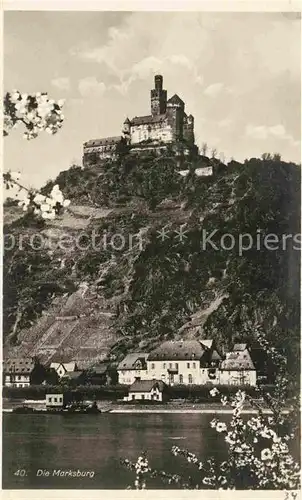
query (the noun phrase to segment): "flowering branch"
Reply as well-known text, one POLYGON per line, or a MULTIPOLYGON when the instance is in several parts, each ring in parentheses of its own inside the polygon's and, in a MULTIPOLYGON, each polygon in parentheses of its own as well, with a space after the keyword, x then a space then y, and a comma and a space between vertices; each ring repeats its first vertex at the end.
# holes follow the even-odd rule
MULTIPOLYGON (((24 132, 23 137, 29 140, 37 137, 40 131, 44 130, 51 134, 55 134, 62 126, 64 118, 62 111, 64 100, 60 100, 56 102, 48 97, 47 93, 36 93, 35 95, 21 94, 18 90, 6 93, 3 101, 4 115, 4 125, 3 130, 4 136, 8 135, 11 129, 16 128, 20 122, 25 126, 26 131, 24 132)), ((27 188, 19 182, 20 176, 20 172, 9 172, 3 173, 3 179, 6 189, 18 189, 14 196, 19 201, 18 205, 25 211, 28 211, 35 215, 42 217, 42 219, 53 219, 70 205, 70 200, 64 200, 63 195, 58 185, 54 186, 50 194, 47 196, 42 195, 39 191, 27 188)))
POLYGON ((64 198, 63 194, 60 190, 58 185, 53 186, 52 190, 48 196, 42 194, 37 190, 30 189, 24 186, 19 182, 20 176, 20 172, 8 172, 3 174, 3 178, 6 189, 12 189, 16 188, 19 190, 15 194, 15 199, 19 200, 18 206, 22 207, 23 211, 29 211, 45 220, 49 220, 54 219, 57 215, 61 214, 63 210, 69 206, 70 200, 64 198))
POLYGON ((62 112, 62 108, 64 104, 64 100, 60 100, 56 102, 48 97, 47 93, 37 93, 34 95, 22 94, 16 90, 10 92, 6 92, 3 103, 4 115, 3 133, 6 137, 12 128, 16 128, 20 122, 25 126, 26 130, 22 136, 29 140, 37 137, 40 131, 44 130, 51 134, 55 134, 62 127, 64 116, 62 112))

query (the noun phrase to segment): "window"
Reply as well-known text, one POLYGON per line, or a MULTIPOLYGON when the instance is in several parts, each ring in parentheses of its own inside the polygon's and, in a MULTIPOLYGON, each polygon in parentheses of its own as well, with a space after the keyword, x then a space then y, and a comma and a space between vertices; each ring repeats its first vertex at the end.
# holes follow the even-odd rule
POLYGON ((135 395, 133 393, 132 398, 132 400, 135 400, 135 395))
POLYGON ((194 370, 196 367, 196 363, 194 361, 193 366, 194 370))
POLYGON ((183 375, 181 375, 183 374, 179 375, 179 383, 182 384, 183 384, 183 375))
POLYGON ((169 363, 169 368, 172 369, 172 363, 169 363))
POLYGON ((151 369, 155 369, 155 364, 153 362, 151 365, 151 369))
POLYGON ((190 363, 187 363, 187 368, 190 368, 190 363))
POLYGON ((49 398, 49 402, 52 402, 52 398, 50 396, 49 398))
POLYGON ((188 380, 189 384, 192 384, 193 380, 192 376, 190 373, 188 376, 188 380))
POLYGON ((163 363, 163 369, 166 369, 166 363, 163 363))
POLYGON ((175 368, 178 369, 178 363, 175 363, 175 368))
POLYGON ((20 375, 17 377, 19 381, 20 379, 21 381, 21 376, 20 375))
POLYGON ((142 400, 146 399, 145 398, 145 395, 143 393, 142 395, 142 400))
POLYGON ((54 400, 55 404, 57 402, 57 398, 55 396, 54 400))
POLYGON ((59 402, 62 402, 62 396, 59 397, 59 402))

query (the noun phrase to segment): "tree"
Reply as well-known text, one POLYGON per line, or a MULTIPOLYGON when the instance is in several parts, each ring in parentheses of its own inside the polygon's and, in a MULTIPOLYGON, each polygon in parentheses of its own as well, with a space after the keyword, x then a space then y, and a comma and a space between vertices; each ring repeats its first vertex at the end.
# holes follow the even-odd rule
POLYGON ((263 153, 261 156, 261 157, 263 161, 267 161, 272 159, 272 157, 271 153, 263 153))
POLYGON ((216 148, 212 148, 211 153, 211 158, 214 159, 216 158, 217 154, 217 150, 216 148))
POLYGON ((273 161, 277 161, 280 162, 281 160, 281 154, 277 153, 274 153, 273 157, 273 161))
POLYGON ((206 142, 205 141, 202 145, 201 149, 203 156, 206 156, 206 154, 207 156, 208 146, 206 142))

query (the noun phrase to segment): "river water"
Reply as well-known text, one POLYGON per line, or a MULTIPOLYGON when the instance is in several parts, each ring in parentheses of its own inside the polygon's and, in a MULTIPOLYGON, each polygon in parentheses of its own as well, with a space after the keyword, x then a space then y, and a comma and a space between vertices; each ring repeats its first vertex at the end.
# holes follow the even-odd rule
MULTIPOLYGON (((3 414, 3 451, 2 480, 4 489, 15 489, 19 488, 30 489, 40 488, 73 489, 125 489, 129 485, 133 486, 134 474, 120 464, 120 458, 127 458, 135 461, 143 450, 147 450, 150 466, 158 469, 163 468, 167 471, 177 473, 192 472, 192 468, 182 457, 174 457, 170 450, 173 445, 186 448, 199 456, 201 460, 214 456, 222 458, 225 453, 225 445, 222 437, 209 425, 214 415, 204 414, 167 413, 157 414, 124 414, 74 415, 27 415, 3 414), (72 470, 74 474, 88 473, 87 477, 75 477, 61 476, 61 472, 72 470)), ((155 480, 147 487, 162 488, 162 484, 155 480)), ((227 421, 230 417, 222 414, 220 420, 227 421)))

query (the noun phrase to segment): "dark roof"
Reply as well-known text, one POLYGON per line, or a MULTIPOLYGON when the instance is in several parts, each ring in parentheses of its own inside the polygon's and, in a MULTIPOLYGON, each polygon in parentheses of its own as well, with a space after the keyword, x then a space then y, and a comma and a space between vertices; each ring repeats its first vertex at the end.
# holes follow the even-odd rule
POLYGON ((128 117, 127 117, 124 122, 125 123, 130 123, 130 121, 128 117))
POLYGON ((164 121, 166 118, 166 114, 161 114, 157 115, 136 116, 130 120, 132 125, 148 124, 160 122, 164 121))
POLYGON ((107 137, 98 139, 90 140, 84 143, 84 147, 95 147, 103 145, 107 145, 116 144, 120 142, 122 138, 122 136, 114 136, 112 137, 107 137))
POLYGON ((135 365, 138 360, 142 361, 143 366, 145 364, 149 354, 147 353, 135 352, 137 353, 131 353, 126 356, 119 364, 117 368, 119 370, 130 370, 135 369, 135 365))
POLYGON ((167 105, 168 103, 173 104, 182 104, 183 106, 184 102, 177 94, 174 94, 169 100, 168 98, 167 105))
POLYGON ((78 378, 84 373, 81 371, 74 371, 72 372, 67 372, 63 375, 62 379, 73 379, 73 380, 78 378))
POLYGON ((100 364, 90 367, 89 372, 93 374, 102 375, 106 373, 109 367, 109 363, 100 363, 100 364))
POLYGON ((195 340, 185 340, 183 341, 167 341, 162 344, 151 352, 148 358, 148 361, 165 360, 190 360, 194 359, 199 360, 203 357, 204 354, 207 349, 199 341, 195 340))
POLYGON ((163 391, 166 386, 166 385, 163 381, 154 379, 152 380, 144 380, 136 381, 130 386, 129 391, 130 392, 150 392, 153 388, 158 387, 159 391, 163 391))
POLYGON ((7 373, 30 374, 33 370, 35 366, 35 365, 34 361, 30 358, 27 358, 23 359, 16 359, 4 360, 3 363, 3 373, 7 373))
POLYGON ((222 358, 216 350, 214 350, 211 357, 211 361, 220 361, 222 358))

